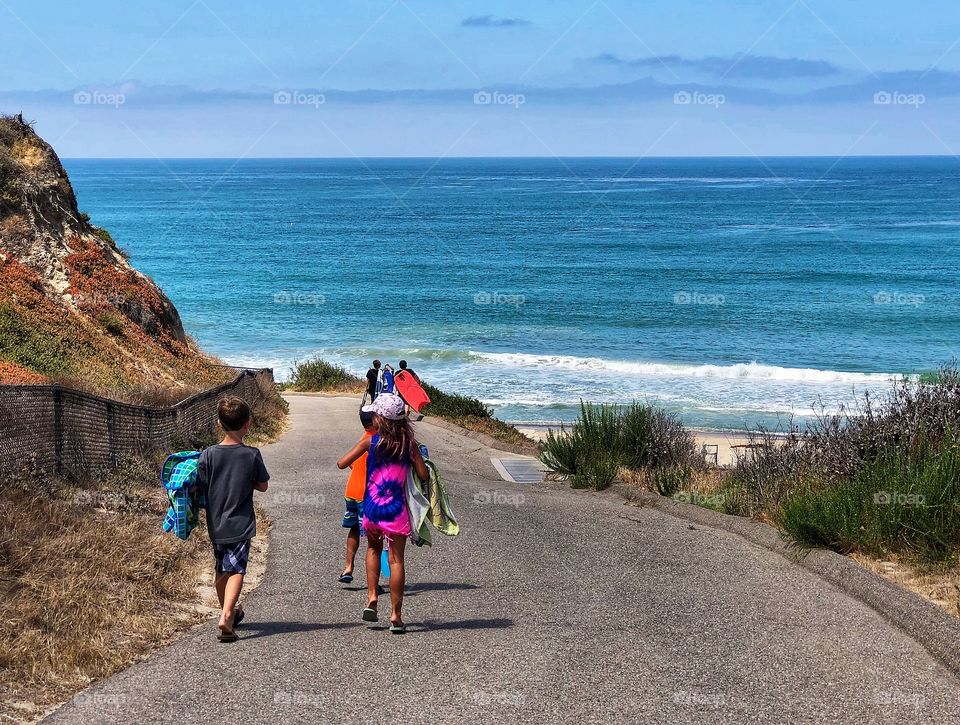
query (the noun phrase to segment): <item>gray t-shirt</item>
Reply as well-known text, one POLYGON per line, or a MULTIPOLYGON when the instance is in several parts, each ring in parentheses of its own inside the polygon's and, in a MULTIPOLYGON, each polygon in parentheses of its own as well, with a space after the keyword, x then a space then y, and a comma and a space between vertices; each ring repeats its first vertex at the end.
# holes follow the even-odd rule
POLYGON ((245 445, 215 445, 204 450, 199 459, 197 477, 198 486, 206 498, 206 518, 210 540, 216 544, 230 544, 253 538, 257 532, 253 503, 254 484, 270 480, 259 449, 245 445))

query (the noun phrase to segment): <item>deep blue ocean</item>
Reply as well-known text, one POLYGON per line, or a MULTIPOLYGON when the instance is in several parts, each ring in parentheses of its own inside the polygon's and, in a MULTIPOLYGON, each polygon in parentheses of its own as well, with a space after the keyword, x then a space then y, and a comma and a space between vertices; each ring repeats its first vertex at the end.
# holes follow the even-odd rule
POLYGON ((653 401, 704 427, 737 428, 803 422, 819 408, 832 411, 866 391, 884 392, 896 376, 932 370, 956 357, 960 340, 960 162, 954 158, 725 159, 66 160, 81 205, 175 301, 187 329, 204 348, 233 364, 273 366, 282 379, 295 361, 321 355, 361 374, 374 356, 393 363, 404 357, 427 382, 486 400, 505 420, 554 422, 574 418, 579 401, 653 401))

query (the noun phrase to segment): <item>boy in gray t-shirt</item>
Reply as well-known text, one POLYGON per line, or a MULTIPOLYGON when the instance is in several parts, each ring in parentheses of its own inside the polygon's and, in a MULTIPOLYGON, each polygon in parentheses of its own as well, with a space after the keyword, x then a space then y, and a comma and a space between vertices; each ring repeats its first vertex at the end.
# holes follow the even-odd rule
POLYGON ((218 421, 226 436, 221 443, 203 450, 199 459, 196 483, 205 496, 207 526, 216 561, 215 585, 222 610, 219 622, 219 642, 232 642, 238 639, 233 629, 244 617, 243 607, 238 604, 248 560, 251 540, 256 534, 256 523, 253 505, 253 491, 267 491, 269 478, 259 449, 245 445, 243 439, 252 424, 250 409, 239 397, 225 397, 218 402, 218 421))

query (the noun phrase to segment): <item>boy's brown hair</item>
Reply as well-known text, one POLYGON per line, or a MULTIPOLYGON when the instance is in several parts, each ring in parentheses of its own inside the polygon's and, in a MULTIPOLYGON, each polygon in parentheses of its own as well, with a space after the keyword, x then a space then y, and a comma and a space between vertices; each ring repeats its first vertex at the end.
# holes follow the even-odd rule
POLYGON ((221 399, 218 403, 217 414, 221 427, 226 431, 232 432, 241 429, 251 417, 251 412, 249 407, 243 399, 235 396, 228 396, 221 399))

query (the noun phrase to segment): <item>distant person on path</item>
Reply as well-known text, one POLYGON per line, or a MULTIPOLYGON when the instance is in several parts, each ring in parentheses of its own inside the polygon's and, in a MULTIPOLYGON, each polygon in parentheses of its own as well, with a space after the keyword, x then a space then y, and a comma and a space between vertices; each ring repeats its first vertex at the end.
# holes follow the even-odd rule
POLYGON ((218 402, 218 421, 225 434, 220 444, 206 448, 200 455, 197 471, 197 486, 206 498, 206 516, 209 538, 213 545, 216 566, 215 585, 221 608, 218 641, 231 642, 238 640, 233 628, 245 617, 239 601, 249 556, 251 540, 256 534, 256 521, 253 506, 253 490, 264 492, 268 489, 269 476, 258 448, 245 445, 243 441, 252 423, 251 413, 246 401, 229 395, 218 402))
MULTIPOLYGON (((352 464, 345 491, 345 511, 342 521, 342 526, 348 529, 346 544, 346 563, 343 571, 339 578, 340 583, 348 584, 353 582, 353 574, 356 555, 359 548, 362 510, 362 505, 365 493, 367 476, 367 459, 368 453, 366 452, 352 464)), ((376 433, 373 413, 360 411, 360 420, 365 432, 368 450, 370 440, 376 433)))
POLYGON ((389 541, 390 592, 392 608, 390 633, 401 634, 406 631, 401 612, 404 593, 405 574, 404 557, 406 540, 411 531, 405 496, 405 485, 410 466, 421 480, 428 480, 429 472, 415 440, 412 424, 404 414, 404 403, 400 397, 392 394, 380 394, 374 403, 361 409, 375 414, 377 433, 371 438, 364 437, 337 462, 341 471, 367 453, 367 480, 363 506, 362 526, 369 542, 365 563, 367 579, 367 607, 363 610, 362 619, 368 622, 378 622, 378 582, 380 574, 380 559, 385 540, 389 541))
POLYGON ((372 367, 366 372, 367 386, 367 394, 369 395, 371 403, 375 400, 378 392, 378 386, 381 364, 381 360, 375 359, 372 363, 372 367))
POLYGON ((415 380, 419 383, 421 382, 419 377, 412 368, 408 368, 406 360, 400 360, 398 364, 401 371, 405 371, 412 375, 415 380))

